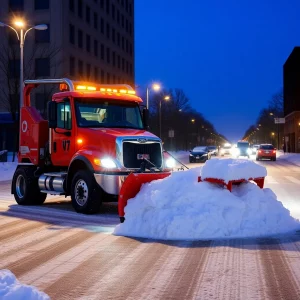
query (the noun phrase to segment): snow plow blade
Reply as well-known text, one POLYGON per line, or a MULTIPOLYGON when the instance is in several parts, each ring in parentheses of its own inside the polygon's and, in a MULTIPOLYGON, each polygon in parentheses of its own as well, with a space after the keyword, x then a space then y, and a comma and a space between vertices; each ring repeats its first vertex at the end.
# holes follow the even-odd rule
POLYGON ((124 215, 125 215, 124 209, 127 204, 128 200, 135 197, 140 190, 142 184, 150 182, 154 180, 161 179, 165 178, 171 174, 170 172, 163 172, 159 173, 132 173, 128 175, 121 188, 118 199, 118 211, 120 219, 120 222, 123 223, 125 219, 124 215))

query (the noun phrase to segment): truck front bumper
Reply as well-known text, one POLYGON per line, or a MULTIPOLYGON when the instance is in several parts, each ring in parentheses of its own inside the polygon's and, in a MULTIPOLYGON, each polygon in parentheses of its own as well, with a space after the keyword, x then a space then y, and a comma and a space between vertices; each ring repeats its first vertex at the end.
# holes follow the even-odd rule
POLYGON ((129 173, 94 173, 94 176, 96 181, 101 188, 108 194, 115 195, 119 195, 120 190, 125 180, 129 173))

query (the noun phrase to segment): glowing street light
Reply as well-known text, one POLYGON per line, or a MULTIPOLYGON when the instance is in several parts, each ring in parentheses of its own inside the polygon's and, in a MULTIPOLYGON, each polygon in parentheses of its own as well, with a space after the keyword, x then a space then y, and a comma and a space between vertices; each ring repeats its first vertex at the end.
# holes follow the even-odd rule
POLYGON ((32 27, 28 29, 24 32, 26 25, 23 20, 16 20, 13 22, 17 29, 11 26, 7 24, 0 22, 0 27, 7 27, 14 31, 16 33, 17 37, 20 42, 20 108, 23 107, 23 77, 24 77, 23 73, 23 69, 24 63, 23 64, 24 56, 24 44, 26 36, 29 31, 33 29, 38 30, 45 30, 49 27, 48 26, 44 24, 40 24, 32 27), (20 30, 19 32, 16 30, 18 29, 20 30))
POLYGON ((161 87, 158 83, 153 83, 151 86, 147 86, 146 95, 146 106, 148 110, 149 108, 149 99, 150 89, 151 89, 157 92, 158 91, 162 88, 161 87))

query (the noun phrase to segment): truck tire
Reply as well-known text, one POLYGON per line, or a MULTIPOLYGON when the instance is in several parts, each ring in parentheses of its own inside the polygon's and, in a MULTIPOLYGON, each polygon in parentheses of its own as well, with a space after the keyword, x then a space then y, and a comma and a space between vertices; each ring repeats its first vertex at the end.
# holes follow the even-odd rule
POLYGON ((12 186, 12 192, 16 201, 20 205, 39 205, 43 204, 47 196, 47 193, 41 193, 38 186, 38 179, 34 175, 34 169, 31 167, 19 167, 15 172, 13 177, 12 186))
POLYGON ((71 187, 71 197, 72 205, 76 212, 81 213, 87 214, 91 214, 95 213, 99 211, 102 203, 103 192, 96 182, 93 175, 90 171, 84 170, 79 170, 74 176, 72 180, 71 187))

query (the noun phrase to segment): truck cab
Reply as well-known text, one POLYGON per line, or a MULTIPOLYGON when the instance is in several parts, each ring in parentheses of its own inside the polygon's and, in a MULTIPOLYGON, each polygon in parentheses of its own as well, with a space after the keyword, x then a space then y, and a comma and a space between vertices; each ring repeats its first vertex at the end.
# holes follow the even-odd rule
POLYGON ((129 85, 104 85, 76 82, 66 79, 47 79, 43 80, 31 80, 25 81, 24 96, 24 105, 21 109, 19 163, 13 178, 12 191, 17 202, 22 205, 41 204, 45 201, 47 194, 54 194, 71 196, 73 206, 76 211, 82 213, 93 213, 98 211, 102 202, 117 199, 121 188, 128 175, 132 173, 163 173, 169 171, 164 161, 161 140, 147 130, 148 109, 139 110, 142 99, 135 95, 135 91, 129 85), (36 109, 31 106, 30 92, 40 84, 60 84, 60 92, 53 95, 52 100, 48 104, 48 120, 44 120, 36 109))

